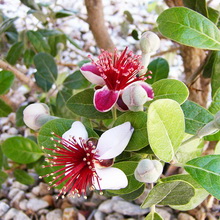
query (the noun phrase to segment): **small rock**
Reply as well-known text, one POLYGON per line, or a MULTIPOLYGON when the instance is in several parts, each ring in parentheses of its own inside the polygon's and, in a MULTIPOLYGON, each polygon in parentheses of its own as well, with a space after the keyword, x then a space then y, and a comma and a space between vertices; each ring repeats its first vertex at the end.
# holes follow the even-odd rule
POLYGON ((9 128, 7 132, 8 132, 8 134, 14 135, 18 134, 18 130, 16 128, 12 127, 10 128, 9 128))
POLYGON ((115 214, 111 214, 106 217, 105 220, 124 220, 124 219, 123 215, 122 215, 118 213, 113 213, 115 214))
POLYGON ((21 211, 20 210, 16 216, 15 216, 13 220, 31 220, 26 214, 21 211))
POLYGON ((50 188, 48 184, 41 182, 40 183, 40 184, 32 189, 32 193, 33 193, 38 196, 44 196, 50 194, 52 194, 53 190, 53 189, 50 188))
POLYGON ((27 199, 31 199, 36 197, 37 196, 30 192, 28 193, 26 193, 26 197, 27 199))
POLYGON ((20 201, 19 206, 20 209, 25 211, 27 209, 27 205, 28 201, 27 199, 24 199, 20 201))
POLYGON ((44 195, 46 196, 42 197, 43 200, 47 202, 50 206, 53 206, 54 204, 54 200, 53 196, 49 195, 44 195))
POLYGON ((15 181, 14 183, 13 181, 12 188, 17 188, 21 190, 26 191, 29 187, 28 186, 17 181, 15 181))
POLYGON ((75 206, 79 206, 85 202, 87 200, 82 197, 75 197, 67 196, 68 201, 73 205, 75 206))
POLYGON ((8 210, 10 208, 9 205, 1 201, 0 202, 0 217, 4 215, 8 210))
POLYGON ((77 220, 78 218, 78 214, 76 213, 78 213, 76 209, 75 208, 71 208, 69 207, 70 208, 65 208, 63 212, 63 218, 61 219, 66 220, 77 220))
POLYGON ((107 214, 109 214, 113 212, 113 204, 116 202, 112 200, 107 200, 103 202, 103 204, 102 202, 98 208, 98 210, 107 214))
POLYGON ((40 188, 39 185, 34 187, 33 187, 31 191, 31 192, 37 196, 39 196, 40 192, 40 188))
POLYGON ((113 206, 113 210, 118 213, 125 215, 133 216, 138 215, 143 215, 149 212, 149 209, 142 209, 137 205, 124 201, 118 201, 114 202, 113 206))
POLYGON ((16 208, 19 208, 19 202, 23 199, 25 198, 25 192, 21 190, 12 198, 12 200, 10 202, 10 206, 12 206, 16 208))
MULTIPOLYGON (((39 216, 44 215, 45 215, 50 211, 47 209, 42 209, 37 212, 37 213, 39 216)), ((46 220, 46 217, 45 218, 46 220)))
POLYGON ((62 211, 59 209, 55 209, 55 210, 48 212, 46 216, 46 220, 62 220, 62 211))
POLYGON ((19 212, 20 211, 14 208, 12 208, 4 215, 3 220, 10 220, 14 218, 19 212))
POLYGON ((29 200, 27 204, 27 208, 31 210, 36 212, 37 211, 41 209, 45 208, 49 206, 48 202, 45 201, 45 200, 34 198, 33 198, 29 200))
POLYGON ((160 214, 162 218, 167 220, 171 220, 172 216, 170 212, 163 208, 156 208, 156 212, 158 212, 159 216, 160 214))
POLYGON ((97 220, 101 220, 105 219, 105 214, 102 212, 98 210, 97 210, 94 215, 94 219, 97 220))
POLYGON ((11 199, 14 198, 16 194, 21 190, 17 188, 12 188, 9 192, 8 196, 10 200, 11 199))
POLYGON ((46 220, 46 216, 42 215, 41 215, 39 219, 40 220, 46 220))
POLYGON ((78 212, 78 220, 86 220, 85 216, 82 214, 78 212))
POLYGON ((195 218, 194 218, 190 215, 186 213, 180 213, 178 216, 178 220, 195 220, 195 218))

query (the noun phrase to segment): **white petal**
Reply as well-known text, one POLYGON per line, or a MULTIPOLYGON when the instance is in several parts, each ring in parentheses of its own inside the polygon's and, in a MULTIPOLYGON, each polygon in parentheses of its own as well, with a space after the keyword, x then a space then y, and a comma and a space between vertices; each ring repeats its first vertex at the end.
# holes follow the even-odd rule
POLYGON ((122 153, 122 152, 126 147, 131 137, 134 130, 130 123, 131 122, 125 122, 125 123, 110 129, 103 133, 100 138, 98 142, 97 148, 97 154, 99 155, 99 159, 110 159, 115 157, 122 153))
POLYGON ((124 173, 124 172, 117 168, 109 167, 108 168, 98 169, 96 169, 97 175, 102 179, 97 182, 96 178, 93 183, 95 187, 97 190, 112 189, 119 189, 124 188, 128 185, 128 181, 126 176, 124 173))
POLYGON ((79 137, 80 138, 81 138, 85 140, 89 139, 88 138, 88 134, 84 126, 81 122, 77 121, 73 123, 70 129, 63 134, 62 137, 63 138, 67 140, 72 139, 73 136, 80 145, 79 137))

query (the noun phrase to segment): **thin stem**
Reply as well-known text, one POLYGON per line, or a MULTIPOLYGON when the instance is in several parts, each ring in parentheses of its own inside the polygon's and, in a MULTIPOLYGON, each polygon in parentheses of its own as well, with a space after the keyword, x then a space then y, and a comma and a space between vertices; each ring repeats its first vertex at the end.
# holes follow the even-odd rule
MULTIPOLYGON (((155 213, 155 207, 156 209, 155 205, 152 205, 150 208, 151 213, 155 213)), ((154 185, 153 183, 150 183, 150 189, 153 189, 154 185)))
POLYGON ((115 121, 117 118, 117 111, 116 107, 113 107, 112 110, 113 121, 115 121))

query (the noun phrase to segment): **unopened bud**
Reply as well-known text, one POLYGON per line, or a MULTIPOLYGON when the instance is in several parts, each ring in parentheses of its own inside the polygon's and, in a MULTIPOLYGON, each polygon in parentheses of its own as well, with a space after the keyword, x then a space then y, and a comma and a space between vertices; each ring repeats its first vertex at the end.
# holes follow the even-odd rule
POLYGON ((29 105, 24 109, 23 114, 23 119, 26 125, 32 129, 35 130, 41 129, 39 128, 48 121, 53 119, 57 117, 50 116, 49 109, 47 105, 43 103, 36 103, 34 104, 29 105))
MULTIPOLYGON (((133 84, 129 86, 123 91, 122 95, 122 99, 123 101, 131 111, 143 111, 143 105, 148 101, 152 100, 153 99, 149 97, 147 92, 140 84, 136 83, 133 84)), ((151 90, 152 90, 150 86, 147 86, 150 87, 146 89, 151 90)))
POLYGON ((158 178, 159 178, 162 173, 163 169, 163 167, 160 161, 156 160, 145 159, 140 161, 136 169, 135 170, 134 174, 136 179, 140 182, 148 183, 152 183, 156 182, 158 178))
POLYGON ((140 48, 143 54, 147 54, 149 53, 156 52, 157 49, 158 51, 160 44, 160 40, 158 36, 154 33, 150 31, 146 31, 148 32, 144 32, 141 37, 140 42, 140 48))

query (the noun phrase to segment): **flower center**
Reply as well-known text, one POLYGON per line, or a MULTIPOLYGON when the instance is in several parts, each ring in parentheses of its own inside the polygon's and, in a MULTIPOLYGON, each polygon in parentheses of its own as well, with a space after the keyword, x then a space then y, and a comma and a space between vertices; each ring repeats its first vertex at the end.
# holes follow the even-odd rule
POLYGON ((132 51, 127 51, 127 46, 124 51, 120 54, 115 50, 114 54, 110 53, 107 51, 102 50, 102 52, 99 56, 97 61, 92 60, 92 62, 98 69, 101 74, 99 75, 104 79, 106 86, 107 86, 109 90, 119 91, 123 89, 130 84, 137 81, 142 81, 146 79, 146 77, 142 76, 138 76, 138 74, 143 67, 140 60, 141 56, 139 55, 134 55, 132 51))
POLYGON ((68 140, 64 139, 56 134, 52 133, 57 138, 52 138, 50 139, 58 143, 54 145, 55 149, 46 148, 42 148, 50 152, 47 156, 46 160, 50 165, 43 167, 56 167, 57 169, 52 173, 45 175, 48 176, 53 176, 53 180, 49 183, 54 187, 63 184, 65 185, 60 191, 58 197, 65 194, 69 193, 69 196, 82 196, 86 197, 86 189, 94 190, 93 182, 96 180, 99 186, 100 191, 101 189, 99 183, 100 178, 98 176, 95 168, 95 164, 98 160, 98 156, 95 149, 96 149, 97 141, 96 139, 90 139, 86 141, 81 138, 79 138, 78 142, 75 138, 71 138, 68 140))

